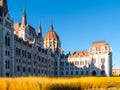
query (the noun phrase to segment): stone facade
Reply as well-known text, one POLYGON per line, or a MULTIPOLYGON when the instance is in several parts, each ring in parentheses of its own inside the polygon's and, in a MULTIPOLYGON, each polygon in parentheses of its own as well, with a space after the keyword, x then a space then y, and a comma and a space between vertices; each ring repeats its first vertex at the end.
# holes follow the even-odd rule
POLYGON ((17 76, 51 76, 49 77, 57 76, 63 76, 61 77, 70 76, 79 76, 83 75, 92 76, 111 76, 112 74, 112 53, 109 43, 108 45, 105 41, 97 42, 93 42, 91 47, 89 51, 85 51, 75 52, 71 54, 70 53, 65 55, 61 47, 61 42, 59 37, 55 31, 54 30, 52 22, 50 28, 50 29, 43 39, 42 35, 42 31, 40 23, 38 29, 38 34, 36 34, 35 30, 32 26, 27 23, 26 14, 26 8, 24 8, 21 24, 20 22, 13 25, 13 22, 10 17, 7 6, 7 0, 1 0, 0 3, 0 54, 0 75, 1 77, 10 76, 12 77, 17 76))
POLYGON ((16 42, 15 47, 15 76, 54 76, 54 58, 51 52, 52 51, 46 50, 45 50, 42 48, 35 45, 37 44, 32 44, 28 42, 23 40, 24 39, 18 38, 16 35, 15 37, 15 44, 16 42))
POLYGON ((14 76, 14 43, 15 45, 14 40, 14 33, 13 33, 14 31, 13 26, 13 22, 10 17, 9 13, 5 10, 7 10, 7 7, 5 3, 1 0, 0 3, 3 3, 1 4, 3 5, 0 4, 0 12, 1 10, 0 15, 0 42, 1 40, 0 45, 0 76, 14 76), (5 6, 4 7, 4 8, 1 7, 5 6))
POLYGON ((90 52, 86 51, 74 52, 73 54, 69 54, 66 56, 63 55, 63 56, 60 63, 60 75, 63 76, 82 76, 80 75, 85 76, 111 76, 112 74, 112 57, 111 57, 112 55, 110 46, 105 41, 101 41, 99 42, 93 42, 91 47, 89 51, 90 52))

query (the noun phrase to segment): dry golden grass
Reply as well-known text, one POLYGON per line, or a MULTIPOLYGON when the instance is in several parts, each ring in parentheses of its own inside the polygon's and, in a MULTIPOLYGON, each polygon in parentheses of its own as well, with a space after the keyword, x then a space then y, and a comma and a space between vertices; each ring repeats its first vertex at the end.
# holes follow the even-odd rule
POLYGON ((22 77, 18 78, 0 78, 0 90, 77 90, 92 89, 96 89, 103 88, 105 89, 109 87, 116 87, 120 89, 120 77, 77 77, 61 78, 55 78, 39 77, 22 77))

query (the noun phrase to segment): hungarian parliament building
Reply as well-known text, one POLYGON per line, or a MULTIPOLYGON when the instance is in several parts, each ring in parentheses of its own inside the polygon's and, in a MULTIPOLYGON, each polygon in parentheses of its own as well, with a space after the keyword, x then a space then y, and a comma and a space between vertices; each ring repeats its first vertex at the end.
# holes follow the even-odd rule
POLYGON ((89 50, 90 51, 79 51, 72 53, 65 54, 61 47, 61 43, 59 35, 55 32, 53 25, 51 22, 50 29, 44 37, 42 36, 42 32, 41 25, 38 26, 38 32, 37 34, 35 29, 34 28, 34 27, 28 24, 26 18, 26 8, 24 8, 21 22, 15 23, 14 24, 12 20, 8 11, 7 0, 0 0, 0 77, 10 77, 31 76, 36 76, 57 77, 78 76, 111 76, 112 74, 112 51, 110 45, 104 41, 93 42, 89 50))

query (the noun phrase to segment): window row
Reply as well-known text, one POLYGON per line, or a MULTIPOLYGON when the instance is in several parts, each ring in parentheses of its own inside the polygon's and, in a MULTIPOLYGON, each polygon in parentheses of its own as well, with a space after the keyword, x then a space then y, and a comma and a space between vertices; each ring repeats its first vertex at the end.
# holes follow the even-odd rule
POLYGON ((24 50, 19 49, 21 48, 16 48, 16 54, 17 56, 21 56, 21 52, 22 53, 22 57, 29 57, 27 58, 31 59, 31 53, 24 50))
POLYGON ((74 71, 76 72, 72 71, 71 72, 65 71, 67 72, 61 72, 61 75, 88 75, 88 71, 84 71, 78 72, 80 71, 74 71))
POLYGON ((21 69, 23 73, 29 72, 28 73, 34 72, 32 73, 38 73, 36 72, 43 74, 47 74, 47 70, 36 69, 34 68, 35 69, 28 67, 29 68, 23 67, 21 68, 20 66, 16 66, 16 72, 21 72, 21 69))
POLYGON ((73 62, 62 62, 61 61, 60 66, 68 66, 71 65, 69 66, 80 65, 84 65, 85 63, 85 65, 89 63, 86 61, 75 61, 73 62))

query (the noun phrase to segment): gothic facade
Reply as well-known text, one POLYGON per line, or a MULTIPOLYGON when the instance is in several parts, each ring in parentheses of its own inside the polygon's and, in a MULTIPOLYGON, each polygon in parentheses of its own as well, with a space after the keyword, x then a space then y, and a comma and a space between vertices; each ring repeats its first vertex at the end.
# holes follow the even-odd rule
POLYGON ((24 9, 21 22, 20 22, 13 24, 13 19, 12 21, 8 11, 7 0, 0 0, 0 50, 0 76, 3 77, 9 76, 13 77, 18 76, 51 76, 49 77, 60 76, 64 77, 67 76, 79 76, 83 75, 88 76, 111 76, 112 72, 112 51, 109 44, 104 41, 98 42, 93 42, 91 47, 89 51, 81 51, 72 53, 64 54, 64 53, 61 47, 61 43, 60 38, 56 32, 55 31, 52 23, 51 22, 50 29, 47 33, 43 39, 41 24, 39 24, 38 29, 38 34, 36 34, 34 27, 33 27, 27 23, 26 14, 26 8, 24 8, 24 9))

